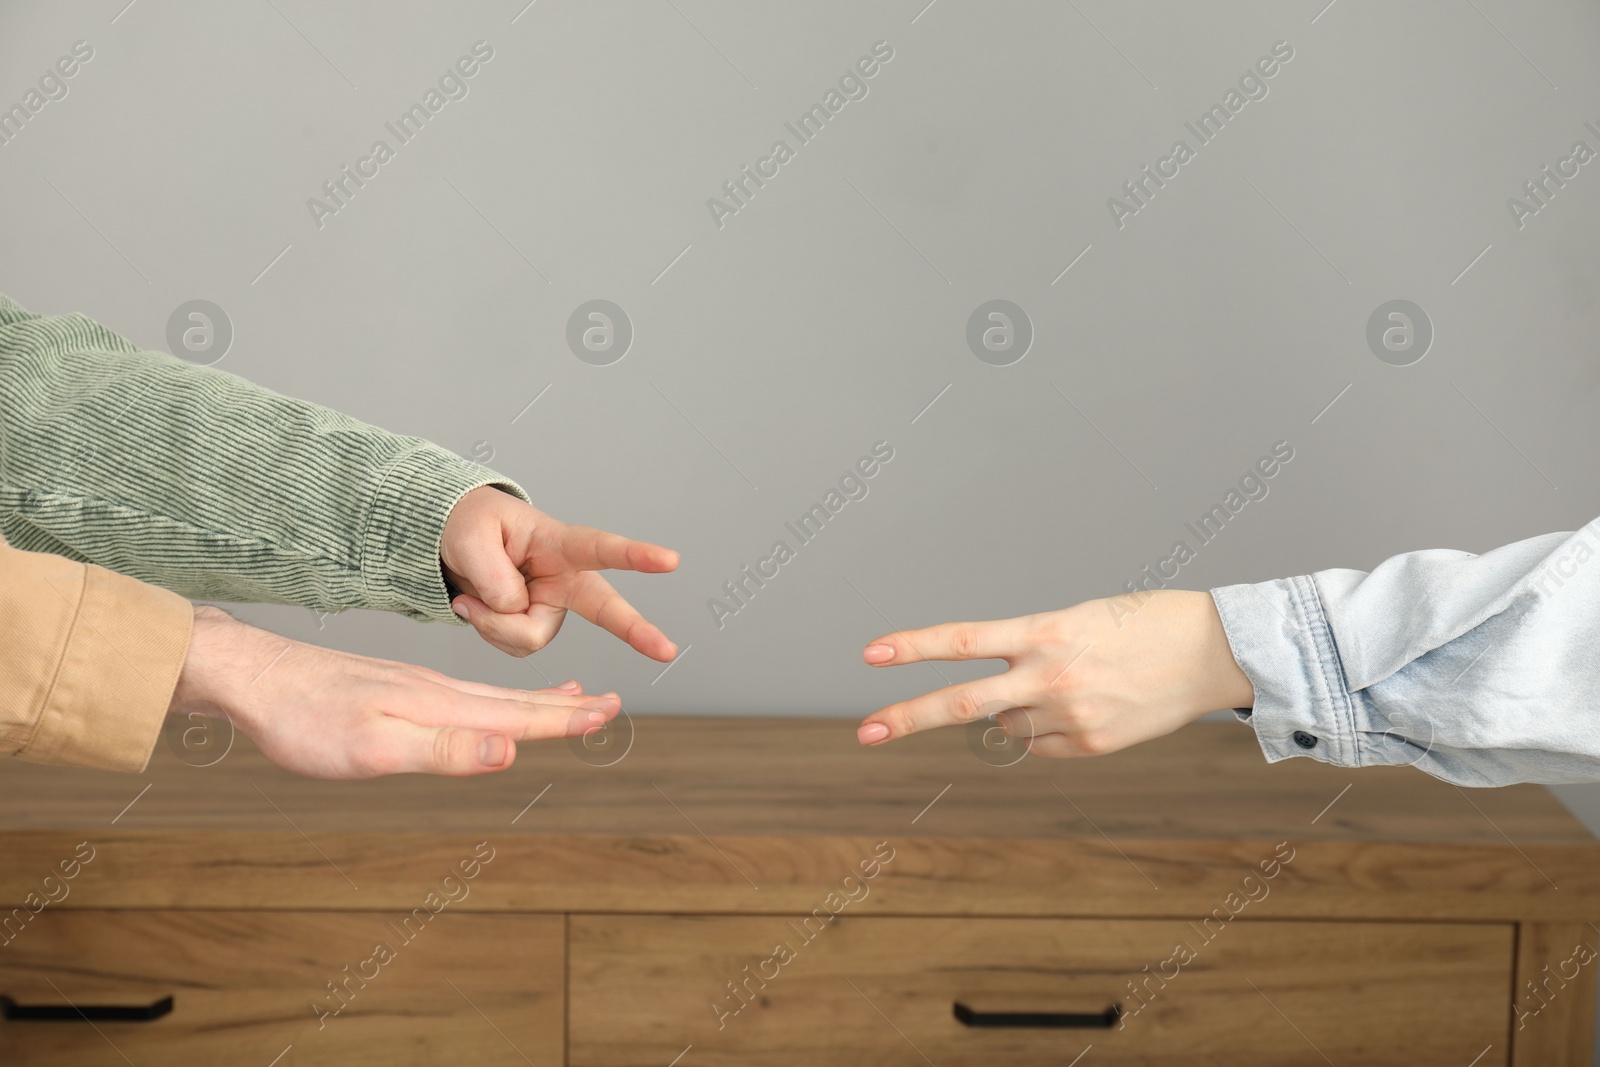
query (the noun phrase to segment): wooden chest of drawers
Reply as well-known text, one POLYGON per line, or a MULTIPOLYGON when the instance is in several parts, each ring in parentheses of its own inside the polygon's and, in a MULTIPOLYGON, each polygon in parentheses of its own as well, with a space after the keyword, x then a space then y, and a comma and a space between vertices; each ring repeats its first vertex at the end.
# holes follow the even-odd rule
POLYGON ((0 1061, 9 1064, 571 1064, 575 1067, 762 1064, 1167 1064, 1453 1064, 1587 1067, 1593 1031, 1600 845, 1541 787, 1464 792, 1407 769, 1340 770, 1303 760, 1268 767, 1244 726, 1205 723, 1127 753, 1089 761, 996 763, 954 729, 874 751, 856 747, 850 724, 831 720, 644 719, 608 749, 525 745, 512 772, 477 780, 395 779, 345 785, 297 780, 271 767, 241 739, 213 766, 190 766, 164 744, 143 777, 4 764, 0 779, 0 1061))

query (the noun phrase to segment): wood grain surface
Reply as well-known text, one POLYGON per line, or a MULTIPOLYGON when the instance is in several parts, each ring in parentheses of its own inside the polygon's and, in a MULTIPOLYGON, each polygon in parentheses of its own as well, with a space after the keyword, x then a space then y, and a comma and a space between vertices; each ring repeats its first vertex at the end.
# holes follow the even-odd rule
POLYGON ((1257 922, 1199 928, 1201 920, 1110 922, 853 918, 847 915, 801 928, 802 917, 572 917, 569 1061, 575 1067, 661 1067, 692 1044, 683 1062, 701 1067, 744 1064, 981 1067, 1062 1067, 1091 1047, 1084 1063, 1291 1067, 1346 1063, 1377 1067, 1446 1064, 1504 1065, 1508 1062, 1506 968, 1514 947, 1510 925, 1257 922), (956 1001, 982 1012, 1102 1012, 1115 1003, 1124 1013, 1116 1026, 1098 1029, 973 1029, 959 1023, 952 1010, 956 1001), (1173 956, 1179 943, 1192 950, 1188 957, 1173 956))
POLYGON ((1512 1030, 1516 1067, 1591 1067, 1595 1029, 1594 1008, 1600 964, 1600 933, 1592 923, 1524 923, 1519 927, 1512 1030))
POLYGON ((68 1067, 119 1064, 266 1067, 282 1054, 281 1066, 404 1067, 454 1063, 521 1065, 559 1063, 564 1053, 564 920, 541 916, 452 914, 448 907, 426 920, 397 913, 169 912, 44 911, 0 950, 0 993, 26 1005, 145 1005, 169 995, 175 1000, 171 1014, 151 1022, 0 1022, 0 1062, 68 1067), (392 950, 383 960, 374 957, 379 941, 392 950))
POLYGON ((188 767, 162 745, 148 775, 129 776, 8 764, 0 777, 0 902, 19 902, 81 840, 99 850, 60 907, 376 908, 405 906, 475 841, 492 841, 500 857, 465 908, 534 911, 784 912, 803 907, 880 840, 900 851, 871 904, 881 914, 1154 917, 1205 911, 1278 842, 1292 842, 1297 857, 1262 914, 1293 917, 1588 921, 1600 916, 1600 844, 1544 789, 1531 786, 1468 793, 1402 767, 1343 772, 1305 759, 1265 765, 1247 728, 1207 723, 1126 753, 1087 761, 1025 760, 1004 769, 981 762, 956 730, 915 738, 904 749, 864 750, 832 720, 649 720, 620 763, 590 767, 564 745, 528 746, 510 774, 465 780, 412 777, 364 783, 317 783, 278 773, 242 740, 215 767, 188 767))
MULTIPOLYGON (((1271 857, 1292 854, 1215 945, 1133 1024, 1095 1045, 1094 1063, 1324 1063, 1448 1062, 1422 1050, 1445 1047, 1464 1064, 1514 1063, 1579 1067, 1593 1026, 1593 963, 1522 1028, 1512 1021, 1512 983, 1568 959, 1574 940, 1600 918, 1600 844, 1541 786, 1461 790, 1408 768, 1336 769, 1305 758, 1268 765, 1246 726, 1205 722, 1136 749, 1092 760, 997 759, 978 733, 947 729, 879 749, 860 748, 846 720, 639 719, 628 736, 524 747, 511 772, 467 780, 407 777, 360 783, 307 782, 274 769, 241 736, 197 761, 168 735, 145 774, 131 776, 0 762, 0 993, 33 998, 179 996, 183 1013, 151 1025, 111 1024, 157 1062, 215 1062, 219 1048, 247 1046, 264 1065, 298 1034, 294 1062, 561 1062, 562 950, 572 950, 573 1063, 667 1063, 693 1042, 695 1063, 848 1062, 822 1050, 842 1034, 863 1063, 924 1062, 894 1030, 943 1050, 937 1063, 1068 1063, 1078 1052, 1034 1034, 968 1032, 955 1027, 947 999, 960 993, 1002 1010, 1033 998, 1045 1007, 1103 1000, 1106 983, 1164 959, 1161 942, 1237 897, 1271 857), (706 982, 759 959, 772 930, 817 908, 884 849, 892 853, 831 933, 764 995, 774 1006, 742 1014, 736 1040, 694 1030, 711 1018, 706 982), (434 949, 420 943, 337 1020, 318 1031, 306 991, 362 956, 369 926, 416 907, 467 855, 491 847, 495 855, 442 917, 434 949), (61 866, 92 848, 66 879, 61 866)), ((33 1041, 18 1062, 79 1063, 83 1031, 4 1026, 0 1041, 33 1041)))
POLYGON ((287 817, 306 832, 641 834, 693 833, 685 814, 706 834, 905 836, 1012 839, 1061 837, 1267 839, 1478 844, 1582 844, 1595 840, 1545 788, 1531 785, 1463 791, 1410 768, 1342 769, 1302 758, 1268 765, 1248 726, 1205 722, 1135 748, 1093 759, 1061 760, 1027 757, 1008 767, 993 766, 980 759, 981 734, 953 727, 868 749, 855 742, 853 719, 631 718, 632 741, 619 738, 592 751, 562 742, 521 745, 516 765, 506 773, 466 779, 400 776, 355 783, 313 782, 273 768, 241 735, 216 765, 196 768, 181 762, 165 739, 141 776, 0 762, 0 830, 96 828, 135 830, 284 830, 287 817), (510 821, 549 786, 527 818, 510 821))

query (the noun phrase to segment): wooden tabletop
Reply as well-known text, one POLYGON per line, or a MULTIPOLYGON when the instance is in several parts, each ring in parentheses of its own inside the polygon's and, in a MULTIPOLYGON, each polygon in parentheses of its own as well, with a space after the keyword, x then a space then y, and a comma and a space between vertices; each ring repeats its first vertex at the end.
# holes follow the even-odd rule
POLYGON ((1097 908, 1116 898, 1137 914, 1174 905, 1129 899, 1165 882, 1201 899, 1285 840, 1316 860, 1295 865, 1333 894, 1362 883, 1367 893, 1405 896, 1423 913, 1454 893, 1445 913, 1503 915, 1529 908, 1570 918, 1600 918, 1600 844, 1546 789, 1532 785, 1464 791, 1409 768, 1340 769, 1305 758, 1266 764, 1250 728, 1240 723, 1202 723, 1125 752, 1082 761, 1013 756, 985 748, 980 730, 944 729, 870 750, 856 744, 853 720, 648 717, 591 742, 524 744, 510 771, 468 780, 405 776, 353 784, 294 778, 267 763, 242 736, 211 766, 190 766, 164 738, 144 775, 0 763, 0 852, 20 859, 0 869, 0 899, 14 898, 70 839, 102 842, 115 856, 74 900, 123 905, 355 906, 341 895, 364 880, 404 903, 415 882, 409 867, 487 839, 529 869, 484 906, 568 910, 579 895, 587 906, 631 908, 651 891, 687 910, 715 910, 764 882, 795 891, 766 895, 764 908, 801 903, 880 839, 935 866, 954 855, 986 855, 986 870, 936 871, 903 886, 904 911, 961 910, 959 899, 938 894, 955 881, 987 886, 991 904, 1033 914, 1062 907, 1054 887, 1074 883, 1097 908), (194 854, 210 849, 209 869, 194 854))
POLYGON ((241 734, 228 754, 211 766, 190 766, 164 740, 144 775, 131 775, 0 762, 0 829, 107 829, 115 816, 121 830, 282 830, 287 815, 306 832, 679 833, 696 826, 712 835, 837 834, 991 838, 1096 836, 1225 839, 1282 838, 1330 840, 1585 844, 1595 839, 1544 787, 1528 785, 1489 790, 1461 790, 1411 768, 1341 769, 1303 758, 1268 765, 1247 725, 1205 722, 1141 746, 1094 759, 1058 760, 991 752, 978 732, 947 728, 871 749, 856 743, 853 719, 649 718, 590 743, 523 743, 514 768, 501 774, 459 780, 410 775, 359 782, 323 782, 297 778, 270 765, 241 734), (537 795, 536 813, 509 822, 537 795))

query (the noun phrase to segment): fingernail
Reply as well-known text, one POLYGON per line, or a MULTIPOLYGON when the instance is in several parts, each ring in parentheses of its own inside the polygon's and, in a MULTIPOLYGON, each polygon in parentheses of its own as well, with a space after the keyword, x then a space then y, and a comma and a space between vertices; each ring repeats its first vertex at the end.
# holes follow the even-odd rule
POLYGON ((588 715, 589 722, 604 725, 608 720, 606 714, 596 711, 588 715))
POLYGON ((886 663, 894 658, 895 652, 894 647, 884 644, 874 644, 864 649, 864 658, 867 663, 872 664, 886 663))
POLYGON ((873 744, 882 741, 887 738, 889 731, 888 727, 881 723, 870 723, 858 728, 858 740, 863 744, 873 744))
POLYGON ((469 619, 469 615, 464 603, 458 600, 451 603, 452 612, 465 621, 469 619))
POLYGON ((507 739, 501 735, 492 735, 485 738, 480 745, 480 762, 487 766, 498 766, 504 762, 506 751, 507 739))
POLYGON ((579 684, 574 680, 568 680, 560 685, 558 688, 570 690, 576 690, 580 688, 579 684))

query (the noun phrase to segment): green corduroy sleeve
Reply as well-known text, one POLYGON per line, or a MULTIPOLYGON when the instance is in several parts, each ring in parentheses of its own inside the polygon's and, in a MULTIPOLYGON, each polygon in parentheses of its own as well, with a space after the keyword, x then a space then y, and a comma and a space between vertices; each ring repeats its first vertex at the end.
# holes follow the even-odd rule
POLYGON ((487 484, 528 500, 516 483, 422 439, 392 434, 318 405, 280 395, 234 375, 143 350, 82 315, 34 316, 0 294, 0 530, 13 546, 91 562, 196 599, 285 603, 332 611, 355 607, 398 612, 414 618, 454 622, 438 556, 445 519, 464 493, 487 484))

